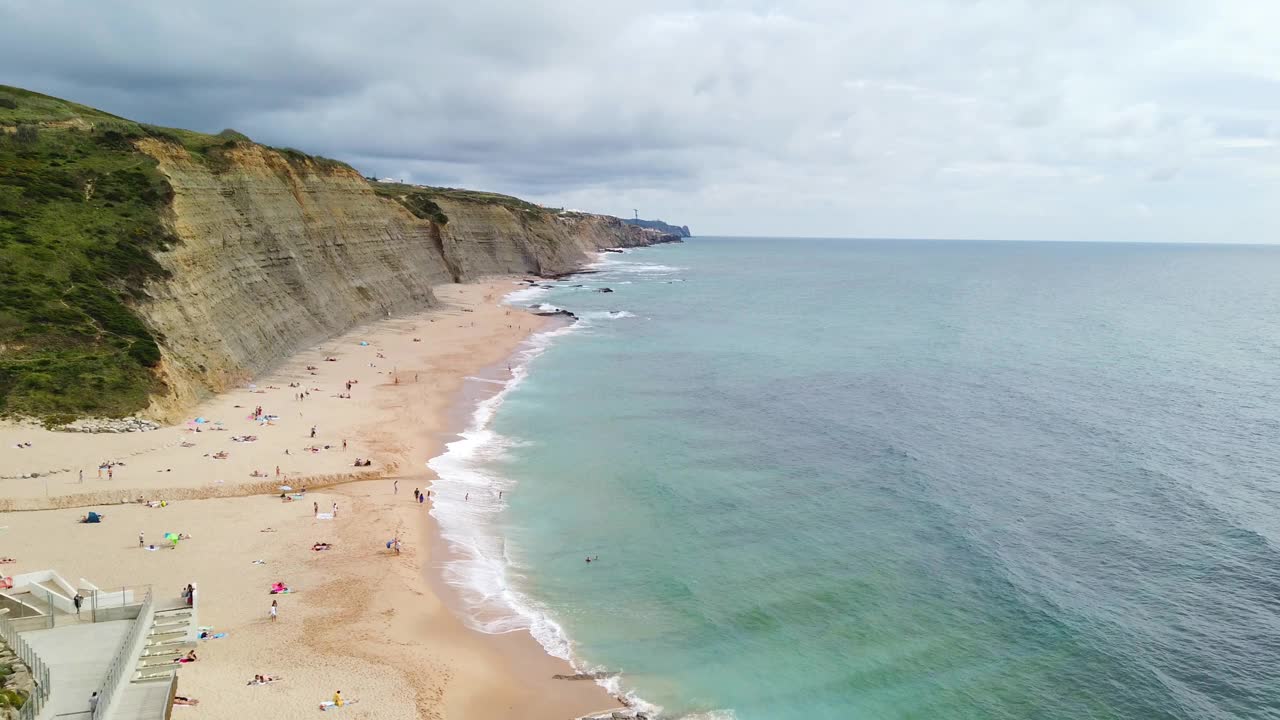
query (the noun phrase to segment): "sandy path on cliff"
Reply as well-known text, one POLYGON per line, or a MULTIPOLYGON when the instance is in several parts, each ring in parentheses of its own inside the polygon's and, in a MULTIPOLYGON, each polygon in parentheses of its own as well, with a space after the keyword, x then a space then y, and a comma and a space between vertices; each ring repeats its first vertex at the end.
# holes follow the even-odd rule
POLYGON ((616 704, 595 685, 551 680, 551 674, 569 672, 566 664, 550 657, 525 633, 489 637, 469 630, 446 608, 437 572, 443 557, 432 557, 438 539, 426 504, 413 503, 413 490, 431 482, 425 464, 457 430, 454 408, 467 378, 498 364, 545 320, 498 304, 514 281, 505 279, 435 289, 447 306, 427 313, 380 322, 298 355, 255 384, 263 393, 242 389, 211 399, 192 414, 222 421, 228 431, 193 433, 183 426, 146 433, 94 435, 52 433, 14 425, 0 428, 0 475, 12 475, 20 467, 86 467, 84 483, 72 472, 51 476, 47 501, 43 479, 0 479, 0 497, 33 503, 66 504, 60 509, 5 513, 0 519, 0 554, 18 558, 6 573, 52 568, 73 580, 83 577, 101 586, 149 583, 168 596, 192 580, 200 586, 200 622, 229 635, 200 643, 200 661, 180 670, 180 692, 201 699, 201 706, 174 711, 193 718, 312 717, 335 690, 360 701, 343 712, 353 718, 569 718, 616 704), (276 463, 292 484, 311 486, 304 500, 283 503, 275 493, 236 497, 208 497, 274 489, 276 463), (373 457, 373 471, 394 476, 319 488, 314 478, 346 479, 355 457, 373 457), (152 541, 171 531, 193 535, 176 550, 146 551, 136 547, 140 530, 152 541), (269 585, 280 579, 299 592, 280 597, 280 620, 268 622, 269 585), (171 499, 164 509, 131 503, 82 506, 88 498, 133 498, 171 499), (110 481, 96 476, 97 460, 124 458, 110 481), (282 420, 262 427, 248 418, 257 404, 282 420), (256 674, 283 675, 285 680, 260 688, 245 685, 256 674), (335 501, 341 509, 335 522, 313 518, 313 502, 325 513, 335 501), (106 514, 100 526, 74 522, 88 508, 106 514), (384 543, 398 532, 405 544, 402 556, 393 556, 384 543), (308 399, 293 400, 294 380, 314 389, 308 399), (351 400, 337 398, 347 379, 356 379, 351 400), (309 550, 316 540, 335 543, 327 553, 309 550), (233 443, 232 435, 258 435, 256 443, 233 443), (333 447, 313 454, 300 451, 313 443, 333 447), (256 468, 273 475, 264 481, 248 476, 256 468), (205 457, 221 450, 231 453, 226 461, 205 457), (12 447, 19 440, 33 443, 27 450, 12 447))

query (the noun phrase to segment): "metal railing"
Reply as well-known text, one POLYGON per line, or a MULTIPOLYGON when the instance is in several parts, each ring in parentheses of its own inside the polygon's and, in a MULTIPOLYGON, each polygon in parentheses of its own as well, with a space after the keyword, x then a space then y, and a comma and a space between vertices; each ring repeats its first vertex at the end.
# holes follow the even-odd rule
POLYGON ((18 715, 19 720, 33 720, 43 707, 49 693, 50 681, 48 668, 28 644, 20 635, 12 620, 7 617, 0 617, 0 636, 13 652, 28 668, 32 676, 34 688, 20 709, 18 715))
POLYGON ((176 696, 178 677, 176 671, 171 677, 167 694, 164 715, 164 720, 171 720, 172 713, 176 696))
POLYGON ((92 622, 107 622, 121 620, 130 620, 137 617, 144 599, 150 594, 151 585, 136 585, 134 586, 122 586, 117 588, 82 590, 82 594, 87 593, 81 618, 87 611, 88 619, 92 622))
POLYGON ((127 673, 133 672, 137 664, 136 649, 138 639, 151 626, 153 599, 152 590, 148 588, 138 612, 130 629, 121 643, 109 666, 98 694, 98 701, 93 714, 94 719, 105 717, 115 696, 122 685, 121 679, 127 673))

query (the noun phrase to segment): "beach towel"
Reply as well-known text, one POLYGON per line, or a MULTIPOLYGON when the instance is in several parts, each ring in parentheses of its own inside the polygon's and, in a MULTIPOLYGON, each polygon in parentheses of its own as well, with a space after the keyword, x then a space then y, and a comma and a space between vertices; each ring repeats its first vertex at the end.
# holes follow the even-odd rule
POLYGON ((358 700, 344 700, 344 706, 339 706, 331 701, 325 701, 320 704, 319 709, 322 711, 335 710, 358 703, 358 700))
POLYGON ((320 520, 333 520, 333 513, 319 513, 315 515, 315 519, 320 520))

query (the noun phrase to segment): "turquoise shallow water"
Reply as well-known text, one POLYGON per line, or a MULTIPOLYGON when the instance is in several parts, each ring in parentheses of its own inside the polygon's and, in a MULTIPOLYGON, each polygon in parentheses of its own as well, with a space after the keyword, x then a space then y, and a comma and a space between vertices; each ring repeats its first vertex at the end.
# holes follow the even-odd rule
POLYGON ((1208 246, 700 239, 605 257, 598 274, 570 279, 533 299, 583 314, 580 325, 536 344, 516 386, 488 404, 477 427, 440 464, 438 515, 447 536, 472 558, 451 568, 451 581, 468 588, 477 623, 495 631, 528 624, 546 644, 588 666, 622 671, 621 686, 673 717, 709 713, 748 719, 835 718, 1280 718, 1280 248, 1208 246))

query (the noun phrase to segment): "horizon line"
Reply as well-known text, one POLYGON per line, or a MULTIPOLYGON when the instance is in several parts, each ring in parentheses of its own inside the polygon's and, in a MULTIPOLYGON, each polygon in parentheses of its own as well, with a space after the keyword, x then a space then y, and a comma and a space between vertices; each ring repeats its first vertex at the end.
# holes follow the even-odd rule
POLYGON ((693 233, 686 239, 711 238, 738 239, 787 240, 837 240, 860 241, 923 242, 961 242, 1069 244, 1157 245, 1204 245, 1213 246, 1280 247, 1280 240, 1273 242, 1222 241, 1136 240, 1102 240, 1080 239, 1068 240, 1023 238, 1019 239, 1001 238, 978 238, 863 236, 801 235, 791 236, 704 234, 693 233))

